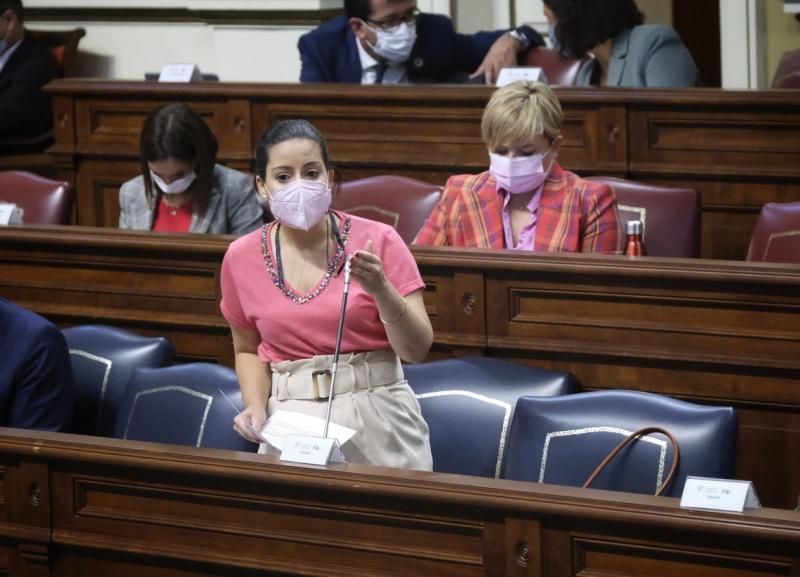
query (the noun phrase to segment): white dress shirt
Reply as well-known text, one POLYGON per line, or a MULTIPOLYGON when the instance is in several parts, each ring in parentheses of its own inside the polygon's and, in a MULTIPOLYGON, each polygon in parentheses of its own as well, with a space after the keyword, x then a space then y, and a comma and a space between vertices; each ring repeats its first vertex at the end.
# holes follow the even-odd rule
MULTIPOLYGON (((362 45, 360 40, 356 38, 356 43, 359 53, 360 60, 362 68, 362 84, 375 84, 377 73, 380 63, 367 52, 362 45)), ((405 63, 400 64, 389 64, 384 74, 382 84, 395 84, 408 83, 408 76, 405 63)))

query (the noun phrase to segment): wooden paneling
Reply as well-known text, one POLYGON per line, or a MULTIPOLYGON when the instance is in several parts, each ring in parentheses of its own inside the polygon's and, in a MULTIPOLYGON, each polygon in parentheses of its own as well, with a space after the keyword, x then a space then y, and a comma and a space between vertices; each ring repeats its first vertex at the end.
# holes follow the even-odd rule
MULTIPOLYGON (((227 84, 163 85, 149 83, 57 79, 46 88, 55 96, 56 145, 52 148, 61 176, 79 183, 105 182, 103 194, 113 195, 114 184, 127 180, 113 166, 123 159, 133 161, 138 155, 137 135, 145 114, 156 105, 181 99, 204 115, 220 141, 220 161, 236 168, 248 169, 252 153, 263 131, 280 119, 303 117, 313 121, 326 136, 334 162, 346 180, 384 173, 400 174, 442 185, 450 175, 485 170, 489 162, 480 134, 481 115, 492 89, 478 86, 386 86, 227 84)), ((563 143, 559 160, 567 168, 584 175, 603 174, 698 188, 704 198, 702 255, 706 258, 743 259, 757 213, 765 202, 800 200, 800 99, 795 91, 739 92, 704 89, 678 90, 639 90, 560 87, 556 89, 564 110, 563 143)), ((115 217, 79 202, 78 224, 114 226, 115 217)), ((114 201, 98 203, 111 209, 114 201)))
MULTIPOLYGON (((112 100, 91 99, 75 101, 76 112, 77 138, 79 150, 89 152, 102 151, 105 156, 122 155, 130 156, 130 152, 139 150, 139 137, 145 118, 154 107, 165 103, 145 100, 112 100)), ((221 107, 218 103, 192 102, 193 107, 223 143, 224 147, 221 151, 221 157, 230 160, 235 159, 248 161, 251 157, 249 102, 242 100, 228 100, 221 107)))
POLYGON ((765 178, 777 178, 795 176, 800 157, 800 141, 798 134, 800 115, 795 112, 745 112, 734 110, 721 112, 712 109, 699 111, 631 110, 629 117, 631 131, 639 136, 641 145, 630 150, 630 168, 631 172, 739 176, 765 178))
POLYGON ((6 272, 0 281, 0 295, 36 310, 61 324, 109 324, 150 335, 169 335, 177 347, 179 360, 199 360, 232 364, 232 352, 228 327, 219 312, 219 269, 223 252, 233 237, 183 236, 180 242, 183 248, 176 253, 173 248, 176 237, 169 235, 130 233, 116 230, 72 227, 75 233, 54 244, 48 233, 28 237, 21 245, 12 241, 0 243, 1 259, 6 272), (100 229, 113 236, 97 235, 100 229))
POLYGON ((131 159, 120 160, 115 163, 94 159, 79 160, 76 206, 83 225, 88 226, 110 226, 116 228, 119 222, 120 207, 119 200, 120 185, 142 170, 139 162, 131 159))
POLYGON ((607 575, 685 575, 689 577, 796 576, 800 561, 800 518, 794 512, 765 509, 736 515, 679 509, 677 499, 353 465, 339 465, 326 468, 285 465, 270 456, 58 434, 0 429, 0 465, 20 463, 22 484, 4 487, 6 501, 23 499, 28 471, 45 471, 51 480, 48 497, 52 510, 42 542, 34 544, 25 539, 25 517, 0 526, 0 539, 28 563, 37 561, 36 571, 16 570, 15 575, 49 574, 59 577, 86 575, 154 575, 172 577, 224 575, 341 576, 345 575, 460 577, 607 575))
MULTIPOLYGON (((735 406, 740 424, 736 476, 753 480, 765 505, 794 508, 800 488, 800 330, 800 268, 760 263, 558 254, 538 254, 413 247, 414 254, 427 285, 424 301, 435 331, 431 359, 449 355, 489 355, 574 373, 585 390, 620 388, 656 392, 695 402, 735 406)), ((202 360, 233 365, 229 328, 219 312, 218 276, 222 258, 231 238, 202 235, 170 235, 77 227, 0 228, 0 294, 65 325, 100 323, 123 327, 144 334, 169 336, 176 345, 179 361, 202 360)))

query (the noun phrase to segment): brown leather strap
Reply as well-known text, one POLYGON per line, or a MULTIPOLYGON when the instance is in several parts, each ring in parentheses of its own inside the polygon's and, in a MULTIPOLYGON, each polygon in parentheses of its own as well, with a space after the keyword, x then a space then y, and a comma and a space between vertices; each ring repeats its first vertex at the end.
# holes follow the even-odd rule
POLYGON ((645 427, 630 434, 608 454, 592 473, 582 487, 587 489, 605 467, 616 455, 621 449, 634 440, 641 436, 656 432, 661 433, 670 439, 673 449, 674 456, 671 468, 666 479, 656 491, 655 495, 659 497, 672 481, 677 470, 679 459, 679 445, 672 433, 665 429, 660 427, 645 427))

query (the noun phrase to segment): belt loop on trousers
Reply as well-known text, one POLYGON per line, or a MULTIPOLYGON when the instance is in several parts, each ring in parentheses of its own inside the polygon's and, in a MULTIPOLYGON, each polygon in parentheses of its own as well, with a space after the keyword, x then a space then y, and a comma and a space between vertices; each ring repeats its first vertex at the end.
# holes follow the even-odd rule
POLYGON ((314 400, 326 400, 330 396, 330 392, 332 381, 332 372, 328 368, 323 370, 316 370, 311 373, 314 396, 314 400), (328 381, 327 385, 320 386, 319 379, 320 375, 327 375, 328 381), (325 392, 322 394, 323 387, 325 392))

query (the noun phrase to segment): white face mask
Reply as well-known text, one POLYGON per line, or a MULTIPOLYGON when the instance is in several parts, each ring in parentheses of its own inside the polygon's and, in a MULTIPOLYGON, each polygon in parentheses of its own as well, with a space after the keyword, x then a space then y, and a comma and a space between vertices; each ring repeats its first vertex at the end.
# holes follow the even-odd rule
POLYGON ((273 216, 282 223, 290 227, 307 231, 317 224, 327 212, 332 202, 331 190, 326 182, 312 180, 296 179, 271 194, 269 201, 270 210, 273 216))
POLYGON ((151 170, 150 172, 152 180, 161 191, 165 194, 179 194, 187 191, 196 178, 196 174, 193 170, 183 177, 168 184, 160 177, 151 170))
POLYGON ((417 38, 416 29, 416 22, 408 23, 404 22, 396 26, 388 29, 374 28, 368 27, 375 32, 377 36, 377 40, 375 44, 370 46, 375 53, 391 64, 400 64, 407 61, 412 51, 417 38))
POLYGON ((545 170, 543 166, 545 156, 549 155, 549 150, 541 154, 534 154, 529 156, 507 157, 490 152, 490 172, 494 175, 497 182, 500 187, 512 194, 522 194, 535 190, 544 184, 549 174, 552 164, 545 170))

